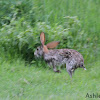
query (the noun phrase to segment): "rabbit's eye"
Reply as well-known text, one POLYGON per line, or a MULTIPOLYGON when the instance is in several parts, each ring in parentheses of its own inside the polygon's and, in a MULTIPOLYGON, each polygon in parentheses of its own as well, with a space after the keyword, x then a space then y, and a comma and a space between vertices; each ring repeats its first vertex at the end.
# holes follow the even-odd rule
POLYGON ((38 47, 37 50, 38 52, 38 47))

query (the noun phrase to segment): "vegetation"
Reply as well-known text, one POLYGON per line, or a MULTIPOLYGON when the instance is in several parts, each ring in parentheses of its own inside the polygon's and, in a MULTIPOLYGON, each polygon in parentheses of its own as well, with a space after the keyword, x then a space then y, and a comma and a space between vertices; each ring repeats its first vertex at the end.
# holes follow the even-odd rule
MULTIPOLYGON (((92 68, 88 68, 89 66, 87 68, 88 70, 86 71, 79 69, 76 70, 72 80, 70 78, 68 74, 65 69, 61 69, 62 73, 59 74, 55 73, 47 67, 45 69, 43 66, 37 66, 33 64, 34 65, 28 66, 30 65, 25 66, 25 62, 19 59, 14 59, 16 60, 12 60, 12 62, 6 61, 0 61, 0 66, 1 64, 0 71, 0 99, 3 100, 43 100, 67 100, 65 99, 74 100, 85 100, 86 98, 86 94, 89 93, 89 94, 96 93, 100 94, 100 72, 99 70, 100 62, 97 62, 90 67, 92 68)), ((41 63, 39 64, 41 65, 41 63)), ((88 97, 87 99, 89 99, 88 97)))
POLYGON ((1 9, 0 16, 0 78, 1 81, 0 86, 0 99, 31 99, 51 99, 49 100, 58 99, 66 99, 70 98, 71 99, 75 98, 78 99, 82 98, 84 99, 87 92, 93 93, 100 93, 98 89, 99 89, 100 85, 99 86, 100 81, 99 76, 100 75, 99 68, 100 62, 99 64, 100 54, 100 21, 99 23, 100 17, 100 0, 57 0, 58 1, 52 0, 14 0, 0 0, 0 11, 1 9), (57 48, 69 48, 74 49, 80 52, 83 56, 85 61, 85 65, 88 71, 83 71, 82 69, 78 69, 75 73, 72 81, 66 72, 66 68, 62 69, 62 74, 57 74, 50 70, 44 62, 40 60, 38 62, 34 57, 34 52, 37 46, 41 45, 40 44, 39 36, 42 31, 46 34, 46 43, 52 41, 56 41, 56 40, 61 42, 57 48))

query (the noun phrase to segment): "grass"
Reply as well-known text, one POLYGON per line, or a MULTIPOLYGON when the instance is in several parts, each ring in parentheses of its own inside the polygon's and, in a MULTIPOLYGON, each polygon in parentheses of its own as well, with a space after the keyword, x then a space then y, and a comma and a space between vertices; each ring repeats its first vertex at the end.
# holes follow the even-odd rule
POLYGON ((16 59, 11 62, 9 61, 0 61, 0 91, 0 99, 5 100, 33 100, 64 100, 68 99, 73 100, 84 100, 86 96, 87 93, 92 94, 92 93, 96 93, 100 94, 100 76, 99 65, 100 67, 100 62, 96 62, 96 63, 90 66, 87 65, 87 70, 85 71, 82 69, 77 69, 72 79, 71 80, 66 70, 67 69, 61 69, 62 73, 54 73, 52 69, 51 70, 47 67, 48 68, 43 68, 43 66, 29 65, 31 66, 27 65, 25 67, 25 62, 20 59, 16 59))

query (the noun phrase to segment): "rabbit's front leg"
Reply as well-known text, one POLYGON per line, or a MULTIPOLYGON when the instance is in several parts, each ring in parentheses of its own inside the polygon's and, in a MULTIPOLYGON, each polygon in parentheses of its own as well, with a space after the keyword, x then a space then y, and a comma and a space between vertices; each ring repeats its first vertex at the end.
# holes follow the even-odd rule
POLYGON ((62 71, 56 69, 56 66, 54 60, 52 63, 54 73, 55 72, 61 73, 60 72, 62 71))

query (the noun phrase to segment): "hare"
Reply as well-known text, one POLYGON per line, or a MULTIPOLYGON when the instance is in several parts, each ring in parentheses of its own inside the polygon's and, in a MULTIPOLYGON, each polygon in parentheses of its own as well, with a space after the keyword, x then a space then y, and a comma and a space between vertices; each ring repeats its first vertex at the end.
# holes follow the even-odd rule
POLYGON ((68 73, 69 73, 70 77, 72 77, 73 72, 74 74, 75 69, 79 68, 77 67, 82 68, 84 68, 85 71, 86 69, 84 66, 84 60, 82 55, 78 52, 72 49, 51 49, 54 48, 61 42, 56 41, 49 43, 46 45, 45 44, 45 34, 42 32, 40 35, 40 40, 42 45, 38 47, 37 48, 35 52, 34 53, 35 56, 38 57, 43 57, 45 61, 50 65, 48 66, 53 66, 53 71, 56 72, 60 72, 60 70, 57 70, 56 67, 57 66, 61 65, 66 64, 66 68, 68 73), (50 49, 50 50, 48 49, 49 47, 50 49))

